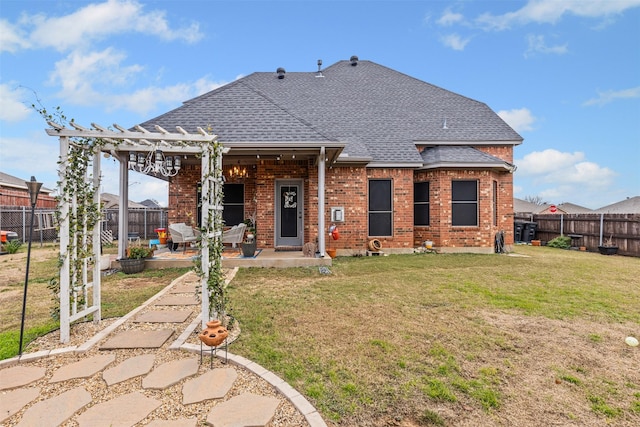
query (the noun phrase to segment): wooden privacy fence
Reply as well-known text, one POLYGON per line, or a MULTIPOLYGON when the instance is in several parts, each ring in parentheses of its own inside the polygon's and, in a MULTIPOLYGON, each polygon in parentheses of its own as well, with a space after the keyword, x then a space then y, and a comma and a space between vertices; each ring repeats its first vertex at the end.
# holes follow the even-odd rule
POLYGON ((516 220, 532 221, 536 223, 536 238, 542 241, 547 242, 558 236, 563 235, 572 237, 572 246, 584 246, 590 251, 598 251, 598 246, 610 239, 614 245, 618 246, 618 253, 623 255, 640 256, 640 214, 609 214, 587 213, 585 214, 552 214, 528 215, 524 216, 516 215, 516 220))

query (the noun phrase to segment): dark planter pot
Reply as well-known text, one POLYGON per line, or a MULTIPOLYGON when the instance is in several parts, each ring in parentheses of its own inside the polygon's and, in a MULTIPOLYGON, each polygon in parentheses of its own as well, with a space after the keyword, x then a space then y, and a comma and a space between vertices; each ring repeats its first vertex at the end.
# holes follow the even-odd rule
POLYGON ((125 274, 133 274, 138 273, 143 271, 145 267, 145 259, 120 259, 120 263, 122 270, 125 274))
POLYGON ((617 246, 598 246, 598 247, 600 254, 607 255, 613 255, 617 254, 618 248, 617 246))
POLYGON ((242 248, 243 256, 246 257, 252 257, 254 256, 257 249, 257 242, 253 242, 249 243, 245 242, 242 243, 242 248))

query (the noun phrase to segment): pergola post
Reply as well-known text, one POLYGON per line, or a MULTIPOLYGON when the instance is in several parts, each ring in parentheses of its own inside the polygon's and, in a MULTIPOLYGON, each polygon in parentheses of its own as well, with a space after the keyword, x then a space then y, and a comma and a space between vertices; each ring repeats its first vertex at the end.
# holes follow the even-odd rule
POLYGON ((67 343, 70 339, 70 324, 69 320, 70 306, 69 296, 70 278, 70 261, 68 253, 68 249, 70 240, 69 233, 69 203, 66 199, 67 196, 64 191, 67 185, 66 170, 68 163, 69 137, 60 137, 60 164, 59 175, 60 181, 59 186, 60 200, 58 208, 60 213, 60 230, 59 234, 60 244, 60 257, 62 261, 60 268, 59 290, 60 296, 60 342, 67 343))
MULTIPOLYGON (((102 253, 101 248, 101 232, 100 221, 94 225, 92 232, 92 241, 94 262, 92 276, 93 290, 93 306, 98 307, 94 313, 93 318, 94 323, 99 323, 101 320, 101 257, 102 253)), ((101 166, 100 153, 97 149, 93 158, 93 185, 96 190, 93 196, 93 202, 96 206, 100 206, 100 194, 101 166)))
POLYGON ((118 259, 125 258, 126 256, 126 250, 128 243, 128 174, 127 155, 121 153, 119 156, 119 199, 118 244, 118 259))
POLYGON ((202 151, 201 166, 201 182, 202 187, 201 194, 201 224, 203 232, 201 243, 201 269, 202 273, 201 282, 201 319, 203 330, 210 318, 209 307, 209 297, 208 284, 210 263, 209 256, 209 242, 208 235, 212 229, 210 213, 210 195, 211 191, 210 170, 210 151, 206 148, 202 151))

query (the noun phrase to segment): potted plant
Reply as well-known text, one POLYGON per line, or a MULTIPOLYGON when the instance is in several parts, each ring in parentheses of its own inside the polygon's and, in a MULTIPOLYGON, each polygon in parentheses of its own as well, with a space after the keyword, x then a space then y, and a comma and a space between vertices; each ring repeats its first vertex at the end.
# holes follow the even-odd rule
POLYGON ((248 218, 243 222, 247 225, 245 233, 244 239, 241 245, 244 258, 245 257, 253 257, 257 249, 257 241, 255 221, 253 218, 248 218))
POLYGON ((142 246, 133 246, 127 249, 127 257, 120 259, 120 263, 122 270, 125 274, 131 274, 138 273, 144 270, 145 266, 145 259, 151 257, 153 254, 153 249, 142 246))
POLYGON ((612 237, 612 235, 610 235, 609 239, 605 240, 605 241, 602 246, 598 246, 599 252, 604 255, 613 255, 617 254, 618 248, 618 246, 613 244, 612 237))

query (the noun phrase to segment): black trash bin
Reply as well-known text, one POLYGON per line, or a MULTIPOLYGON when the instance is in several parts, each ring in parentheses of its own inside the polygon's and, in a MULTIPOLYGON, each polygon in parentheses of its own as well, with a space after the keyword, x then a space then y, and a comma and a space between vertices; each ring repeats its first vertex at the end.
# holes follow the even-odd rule
POLYGON ((523 233, 522 240, 524 243, 531 243, 531 241, 535 239, 537 230, 537 223, 535 222, 526 222, 524 225, 523 229, 523 233))
POLYGON ((514 221, 514 241, 520 243, 518 242, 522 242, 522 237, 523 233, 524 223, 523 221, 514 221))

